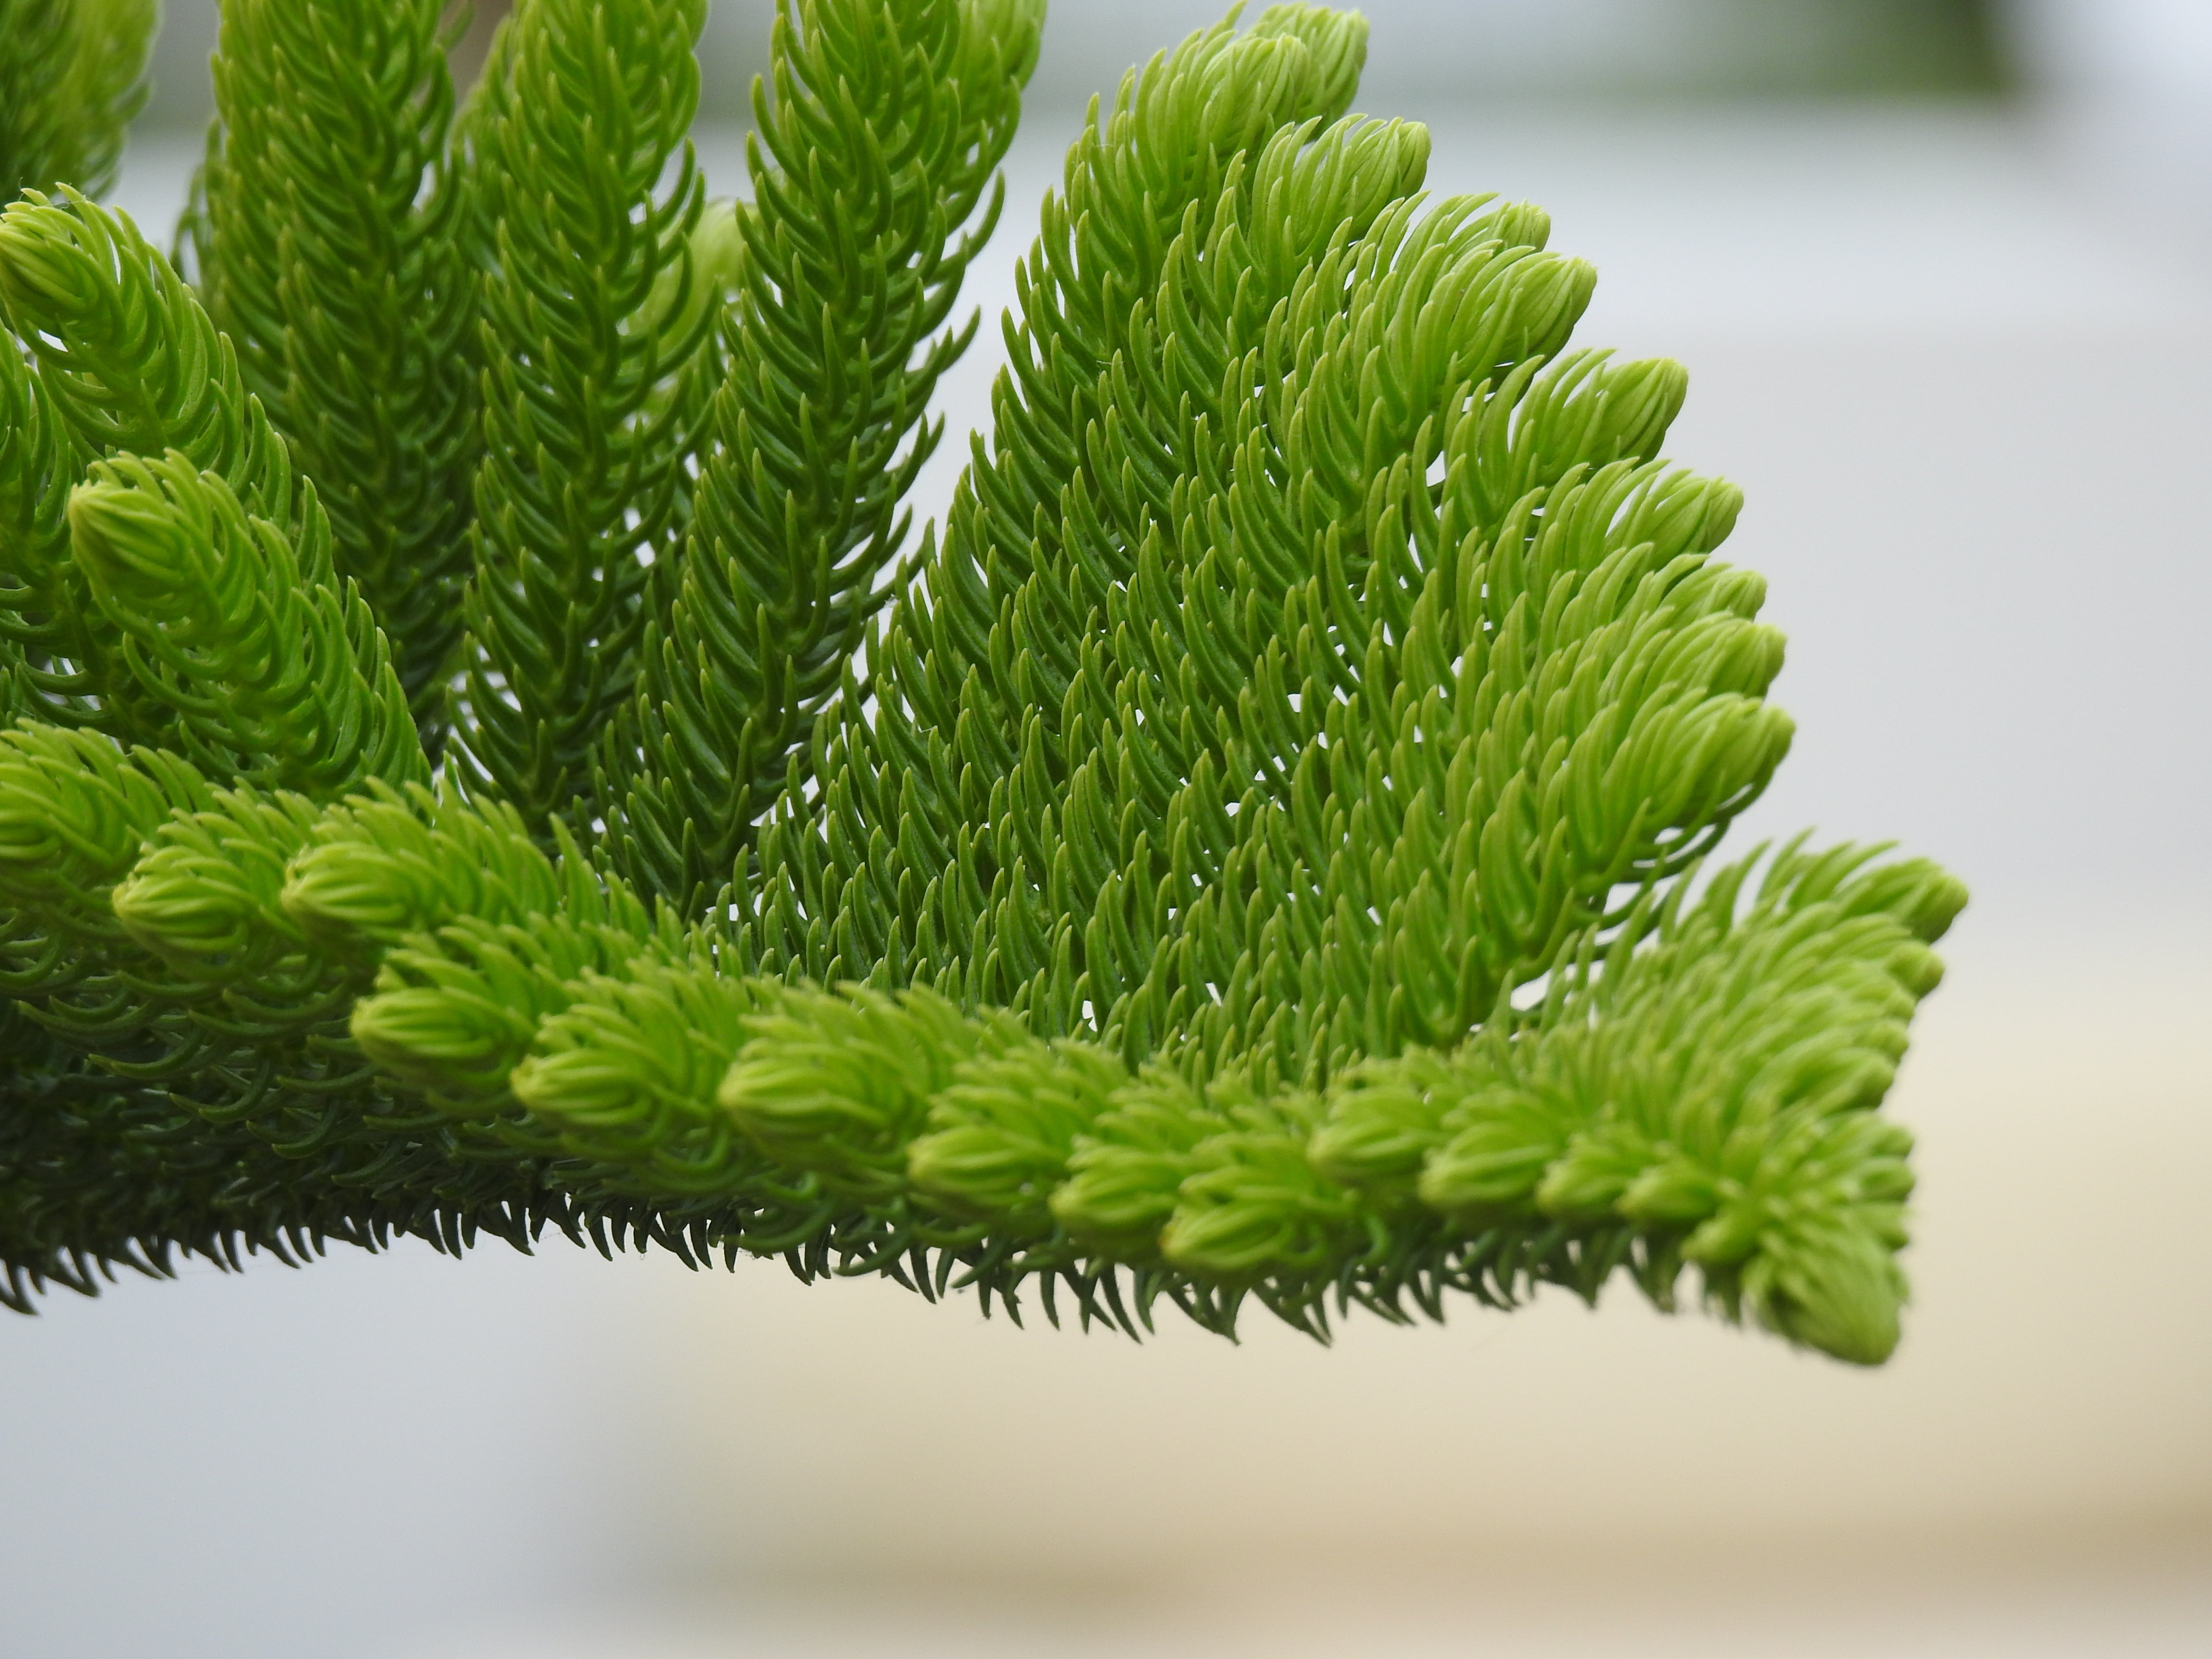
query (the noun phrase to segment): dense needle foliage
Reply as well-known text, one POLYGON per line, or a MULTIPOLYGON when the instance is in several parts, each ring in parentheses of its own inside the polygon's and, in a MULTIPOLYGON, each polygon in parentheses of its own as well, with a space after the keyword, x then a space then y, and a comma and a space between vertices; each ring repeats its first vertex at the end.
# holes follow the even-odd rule
POLYGON ((704 0, 522 0, 457 104, 437 0, 224 0, 216 127, 174 265, 93 196, 110 175, 149 19, 126 0, 0 0, 0 182, 21 191, 0 219, 0 1292, 15 1306, 112 1271, 421 1236, 457 1250, 485 1236, 783 1256, 801 1276, 867 1272, 1142 1328, 1163 1298, 1224 1332, 1252 1299, 1317 1334, 1348 1305, 1440 1317, 1451 1291, 1505 1305, 1543 1281, 1593 1296, 1620 1269, 1664 1307, 1689 1269, 1719 1310, 1851 1361, 1879 1362, 1897 1341, 1910 1136, 1878 1113, 1962 890, 1929 864, 1802 845, 1708 862, 1788 749, 1760 580, 1716 560, 1738 493, 1658 459, 1685 374, 1569 345, 1595 280, 1531 205, 1425 193, 1425 131, 1350 114, 1366 43, 1358 16, 1293 3, 1195 33, 1093 109, 1023 262, 994 407, 944 525, 914 539, 901 502, 939 437, 928 399, 974 333, 957 293, 994 222, 1043 0, 782 0, 741 203, 708 201, 689 146, 704 0))

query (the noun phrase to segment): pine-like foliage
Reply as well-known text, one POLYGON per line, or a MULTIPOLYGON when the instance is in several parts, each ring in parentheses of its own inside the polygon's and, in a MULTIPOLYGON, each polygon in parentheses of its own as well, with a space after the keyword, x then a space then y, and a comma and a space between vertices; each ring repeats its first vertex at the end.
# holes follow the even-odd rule
MULTIPOLYGON (((1738 494, 1659 459, 1684 372, 1569 345, 1595 278, 1530 205, 1426 194, 1424 130, 1352 115, 1366 25, 1301 3, 1198 33, 1093 108, 1019 272, 1006 367, 945 522, 910 551, 902 501, 939 437, 927 401, 975 329, 954 317, 961 277, 994 224, 1042 0, 782 0, 742 203, 708 203, 688 147, 699 0, 522 0, 457 111, 432 0, 225 1, 217 125, 187 229, 194 283, 83 193, 27 191, 0 222, 0 633, 12 727, 0 733, 0 1249, 9 1300, 200 1254, 541 1236, 785 1258, 801 1276, 866 1273, 1143 1329, 1163 1299, 1224 1333, 1250 1301, 1318 1335, 1347 1307, 1441 1318, 1453 1291, 1505 1306, 1546 1282, 1593 1297, 1619 1268, 1665 1307, 1690 1267, 1719 1310, 1850 1361, 1880 1362, 1897 1342, 1910 1137, 1878 1112, 1963 890, 1934 866, 1850 847, 1710 857, 1789 747, 1759 579, 1717 561, 1738 494)), ((41 143, 41 155, 112 155, 107 127, 41 143)))
POLYGON ((148 91, 144 71, 157 21, 157 0, 0 0, 0 188, 11 196, 21 189, 70 182, 97 196, 112 183, 120 157, 125 128, 143 105, 148 91))
POLYGON ((225 7, 216 67, 222 111, 185 230, 208 312, 236 349, 242 377, 324 493, 337 571, 357 581, 392 642, 416 723, 434 750, 446 732, 447 689, 460 640, 459 597, 469 571, 470 483, 479 451, 475 338, 478 289, 457 222, 462 203, 445 160, 453 103, 435 6, 328 6, 249 0, 225 7))

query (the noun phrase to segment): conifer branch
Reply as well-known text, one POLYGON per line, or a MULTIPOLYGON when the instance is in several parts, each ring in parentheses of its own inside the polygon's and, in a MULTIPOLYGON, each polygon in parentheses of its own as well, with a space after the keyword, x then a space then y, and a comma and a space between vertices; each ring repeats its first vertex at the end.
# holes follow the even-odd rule
POLYGON ((74 558, 94 601, 122 637, 121 656, 146 697, 174 711, 176 737, 205 773, 330 798, 377 779, 398 786, 428 781, 428 769, 379 629, 351 583, 341 588, 330 568, 329 532, 311 484, 305 488, 296 538, 265 520, 248 515, 219 474, 199 472, 174 451, 158 463, 125 457, 94 464, 88 481, 72 493, 69 508, 74 558))
POLYGON ((123 453, 155 458, 176 450, 191 466, 218 475, 246 510, 292 532, 299 493, 289 454, 240 378, 233 349, 167 259, 146 243, 127 216, 101 209, 66 186, 59 202, 30 191, 0 213, 0 301, 29 357, 30 379, 17 361, 0 365, 0 401, 23 411, 25 423, 0 440, 0 502, 12 500, 26 539, 0 555, 11 588, 0 599, 26 703, 47 718, 103 729, 123 741, 165 742, 175 713, 125 668, 117 626, 93 601, 82 568, 61 556, 59 505, 89 463, 123 453))
POLYGON ((1033 0, 785 0, 745 204, 706 205, 688 149, 696 0, 521 0, 469 106, 453 119, 430 9, 227 0, 220 128, 190 232, 208 297, 82 194, 26 195, 0 219, 0 639, 10 726, 0 743, 0 1301, 174 1259, 482 1237, 782 1256, 802 1278, 866 1273, 1142 1332, 1164 1304, 1225 1334, 1254 1304, 1318 1336, 1350 1310, 1442 1319, 1451 1294, 1509 1307, 1544 1283, 1594 1299, 1619 1272, 1671 1309, 1688 1269, 1718 1311, 1854 1363, 1880 1363, 1899 1340, 1911 1137, 1881 1109, 1963 890, 1932 865, 1849 847, 1711 861, 1790 747, 1760 580, 1718 560, 1739 494, 1662 459, 1686 374, 1571 345, 1595 278, 1530 205, 1426 194, 1424 131, 1348 115, 1367 39, 1361 19, 1295 3, 1197 33, 1094 107, 1019 272, 1008 362, 945 524, 895 577, 902 498, 937 437, 926 400, 973 330, 951 326, 960 279, 988 232, 1041 14, 1033 0), (452 657, 448 548, 471 547, 455 748, 417 739, 452 657), (452 345, 473 315, 475 385, 452 345), (345 172, 345 125, 376 164, 345 172))
POLYGON ((445 701, 460 637, 459 593, 468 572, 471 477, 477 462, 476 285, 455 222, 463 198, 445 172, 453 100, 437 0, 381 6, 300 6, 275 0, 240 0, 227 7, 215 74, 219 115, 187 233, 209 313, 238 352, 242 377, 290 442, 301 469, 322 483, 337 574, 355 580, 393 641, 400 681, 433 751, 442 739, 445 701))
POLYGON ((96 198, 112 186, 126 127, 143 106, 150 89, 144 75, 157 21, 156 0, 0 0, 0 191, 9 197, 25 189, 49 190, 66 182, 96 198))
POLYGON ((636 701, 606 736, 598 793, 608 859, 649 889, 696 911, 722 886, 886 593, 876 581, 905 537, 898 506, 938 440, 923 421, 935 380, 963 351, 974 326, 939 335, 968 264, 994 228, 1004 191, 992 178, 1012 136, 1043 16, 1038 0, 937 0, 896 12, 868 0, 785 0, 777 15, 769 83, 756 88, 757 131, 748 149, 755 200, 735 221, 744 250, 723 349, 732 368, 715 399, 690 535, 670 569, 666 616, 647 632, 636 701))
POLYGON ((703 21, 703 0, 643 0, 613 7, 575 0, 526 0, 504 24, 464 127, 467 233, 483 260, 483 456, 477 476, 474 571, 465 597, 465 715, 460 733, 471 771, 541 830, 590 792, 590 753, 604 723, 632 695, 649 564, 667 553, 682 526, 705 394, 702 363, 709 313, 653 298, 665 278, 689 293, 690 245, 705 200, 687 133, 698 98, 692 47, 703 21), (694 320, 673 334, 643 325, 641 315, 673 313, 694 320))

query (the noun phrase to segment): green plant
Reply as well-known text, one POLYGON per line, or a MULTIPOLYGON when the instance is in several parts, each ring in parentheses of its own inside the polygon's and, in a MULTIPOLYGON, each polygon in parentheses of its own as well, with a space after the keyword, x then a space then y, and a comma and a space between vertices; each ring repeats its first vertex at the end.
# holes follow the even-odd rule
POLYGON ((112 185, 120 158, 124 130, 145 100, 144 64, 156 25, 157 0, 0 0, 0 178, 9 191, 70 181, 95 196, 112 185))
MULTIPOLYGON (((949 325, 963 270, 992 227, 1042 0, 783 0, 742 204, 706 202, 687 143, 702 0, 522 0, 456 113, 433 0, 225 0, 217 125, 182 240, 191 281, 85 195, 27 190, 0 222, 0 548, 10 728, 0 735, 0 883, 7 952, 0 1232, 10 1301, 191 1252, 302 1258, 336 1241, 576 1238, 895 1278, 1141 1328, 1161 1297, 1224 1333, 1249 1299, 1319 1334, 1333 1305, 1441 1317, 1449 1291, 1506 1305, 1541 1281, 1591 1296, 1620 1267, 1663 1307, 1689 1267, 1718 1308, 1849 1360, 1879 1362, 1896 1342, 1909 1136, 1877 1113, 1962 890, 1929 864, 1797 846, 1707 871, 1707 854, 1783 758, 1791 726, 1763 697, 1782 660, 1758 577, 1716 562, 1738 493, 1655 459, 1686 383, 1679 366, 1568 349, 1594 279, 1528 205, 1423 195, 1425 131, 1348 115, 1365 46, 1358 16, 1291 4, 1196 33, 1092 112, 1021 272, 1007 367, 945 524, 908 554, 900 502, 939 436, 927 399, 975 329, 949 325)), ((77 101, 70 134, 8 140, 14 184, 113 155, 123 99, 77 101)), ((119 85, 101 8, 31 5, 41 19, 88 18, 65 74, 119 85)))

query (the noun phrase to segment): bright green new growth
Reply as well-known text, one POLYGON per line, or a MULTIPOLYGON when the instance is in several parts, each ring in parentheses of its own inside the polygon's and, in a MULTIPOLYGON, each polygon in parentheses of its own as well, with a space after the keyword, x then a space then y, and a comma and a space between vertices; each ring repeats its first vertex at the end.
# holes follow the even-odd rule
POLYGON ((1897 1342, 1910 1138, 1878 1113, 1963 890, 1934 866, 1849 848, 1706 860, 1789 747, 1759 580, 1717 562, 1738 494, 1658 459, 1685 374, 1568 345, 1595 279, 1531 206, 1424 195, 1425 131, 1350 115, 1366 37, 1358 16, 1291 4, 1197 33, 1094 110, 1019 271, 1007 367, 946 520, 899 563, 936 380, 969 343, 956 295, 986 236, 1042 20, 1040 0, 784 0, 742 204, 707 203, 689 151, 697 0, 522 0, 457 112, 432 0, 226 1, 216 130, 187 230, 195 285, 83 195, 28 192, 0 216, 0 299, 21 350, 0 350, 0 634, 15 725, 0 734, 0 1242, 10 1302, 173 1255, 540 1235, 784 1257, 800 1275, 884 1272, 936 1296, 957 1285, 1141 1329, 1163 1297, 1224 1333, 1248 1299, 1319 1335, 1349 1305, 1441 1318, 1450 1290, 1506 1306, 1543 1281, 1593 1297, 1619 1267, 1664 1307, 1690 1267, 1720 1310, 1850 1361, 1880 1362, 1897 1342))

